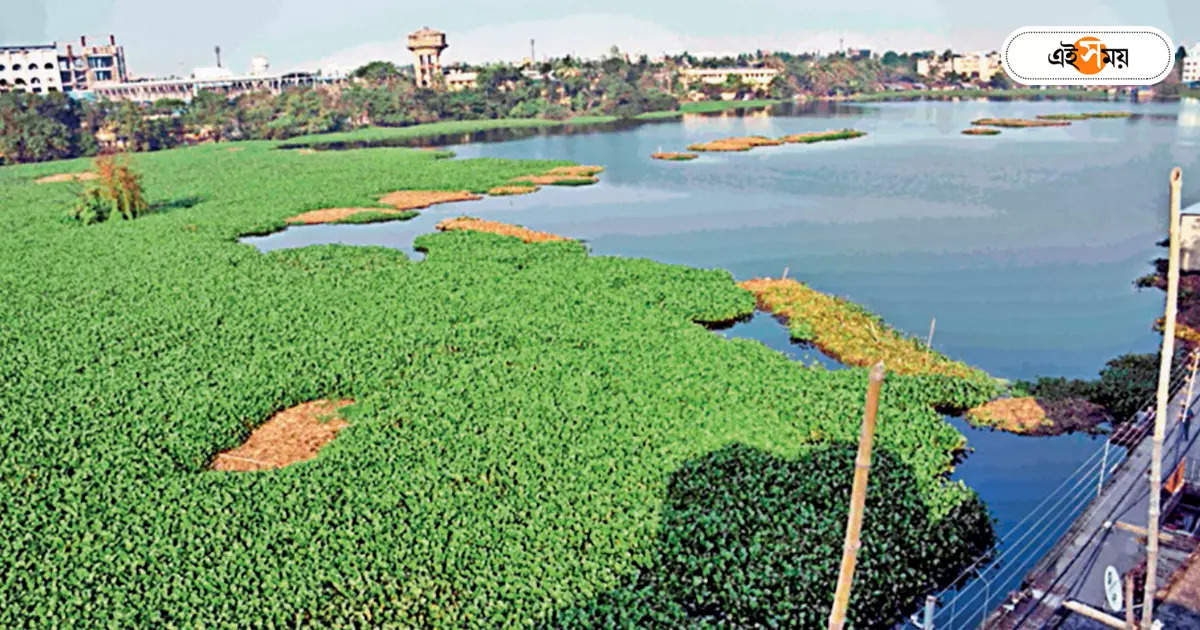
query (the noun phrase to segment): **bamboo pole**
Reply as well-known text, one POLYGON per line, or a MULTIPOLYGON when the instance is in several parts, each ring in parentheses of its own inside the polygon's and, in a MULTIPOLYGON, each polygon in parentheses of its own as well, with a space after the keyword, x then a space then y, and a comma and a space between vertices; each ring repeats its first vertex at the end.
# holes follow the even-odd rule
POLYGON ((1152 630, 1154 599, 1157 590, 1156 577, 1158 554, 1161 501, 1162 455, 1169 391, 1169 384, 1175 337, 1178 287, 1180 271, 1179 255, 1180 251, 1179 225, 1180 219, 1181 170, 1177 167, 1171 171, 1169 182, 1170 188, 1169 250, 1166 309, 1160 362, 1150 476, 1150 489, 1148 519, 1147 567, 1142 622, 1143 630, 1152 630))
POLYGON ((1117 630, 1127 630, 1126 624, 1122 620, 1080 602, 1069 600, 1063 603, 1064 608, 1117 630))
POLYGON ((885 373, 883 361, 879 361, 870 370, 868 390, 856 460, 849 513, 842 559, 833 606, 828 625, 828 630, 842 630, 845 624, 846 611, 848 607, 858 551, 861 546, 860 534, 863 517, 880 390, 885 373))
POLYGON ((1125 583, 1125 619, 1127 630, 1136 630, 1136 619, 1134 611, 1134 582, 1132 573, 1126 573, 1124 581, 1125 583))
POLYGON ((926 347, 932 349, 932 341, 935 331, 936 317, 931 318, 931 322, 926 347))

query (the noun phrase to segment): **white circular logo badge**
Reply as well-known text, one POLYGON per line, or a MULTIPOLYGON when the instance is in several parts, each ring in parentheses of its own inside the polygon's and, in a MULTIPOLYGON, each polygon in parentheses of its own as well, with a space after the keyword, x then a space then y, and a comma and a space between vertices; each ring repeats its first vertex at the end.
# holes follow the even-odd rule
POLYGON ((1170 38, 1160 30, 1152 27, 1031 26, 1019 28, 1007 37, 1000 51, 1002 64, 1009 77, 1015 82, 1027 85, 1145 85, 1157 83, 1169 74, 1174 64, 1174 45, 1170 38))

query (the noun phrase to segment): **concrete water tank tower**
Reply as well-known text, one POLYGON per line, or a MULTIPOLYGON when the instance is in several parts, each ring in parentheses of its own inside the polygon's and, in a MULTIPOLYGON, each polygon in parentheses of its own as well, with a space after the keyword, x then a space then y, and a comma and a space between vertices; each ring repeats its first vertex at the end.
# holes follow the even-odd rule
POLYGON ((268 59, 264 56, 254 56, 251 61, 251 67, 250 74, 253 76, 262 76, 268 74, 270 68, 268 59))
POLYGON ((445 33, 425 27, 408 35, 408 48, 417 57, 414 65, 416 86, 426 88, 433 87, 441 75, 440 54, 448 47, 445 41, 445 33))

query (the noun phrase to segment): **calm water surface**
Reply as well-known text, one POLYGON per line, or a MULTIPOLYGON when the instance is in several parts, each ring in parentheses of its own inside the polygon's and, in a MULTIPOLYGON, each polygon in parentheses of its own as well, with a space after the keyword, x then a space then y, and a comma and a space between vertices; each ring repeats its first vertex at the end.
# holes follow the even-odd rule
MULTIPOLYGON (((1045 375, 1089 378, 1118 353, 1157 351, 1159 337, 1149 327, 1164 302, 1161 292, 1134 290, 1131 280, 1150 271, 1149 261, 1162 252, 1154 244, 1166 232, 1167 174, 1173 165, 1200 174, 1200 104, 968 101, 822 106, 791 116, 739 115, 696 117, 606 133, 537 136, 514 141, 451 146, 458 156, 563 159, 607 167, 598 185, 581 188, 546 188, 532 195, 436 206, 410 222, 297 228, 247 241, 264 250, 332 242, 394 246, 411 253, 411 240, 445 217, 468 214, 583 239, 595 254, 641 257, 698 267, 729 269, 737 279, 788 273, 822 291, 847 297, 877 313, 900 330, 924 336, 936 316, 935 348, 1009 380, 1045 375), (746 153, 705 155, 689 163, 652 161, 648 154, 731 135, 780 135, 852 126, 870 134, 852 141, 759 148, 746 153), (960 135, 973 119, 1116 109, 1134 111, 1134 118, 1079 121, 1068 127, 1006 130, 991 138, 960 135)), ((1101 444, 1088 436, 1029 438, 976 429, 952 419, 975 450, 953 475, 977 490, 993 512, 1003 534, 1101 444)), ((789 343, 786 330, 766 314, 718 333, 753 338, 798 360, 838 366, 814 350, 789 343)), ((1200 185, 1185 186, 1185 206, 1199 198, 1200 185)))

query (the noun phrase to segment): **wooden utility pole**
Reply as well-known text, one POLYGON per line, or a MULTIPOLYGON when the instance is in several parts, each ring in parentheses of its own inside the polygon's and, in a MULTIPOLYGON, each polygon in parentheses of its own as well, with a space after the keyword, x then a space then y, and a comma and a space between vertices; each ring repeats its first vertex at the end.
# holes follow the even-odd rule
POLYGON ((1156 577, 1159 541, 1162 465, 1162 456, 1169 391, 1170 377, 1175 337, 1178 287, 1180 271, 1180 213, 1181 171, 1177 166, 1170 173, 1169 248, 1166 308, 1157 393, 1157 401, 1150 476, 1150 489, 1148 519, 1147 565, 1142 624, 1143 630, 1152 630, 1154 598, 1157 590, 1156 577))
POLYGON ((833 606, 828 625, 828 630, 843 630, 852 585, 857 553, 861 545, 860 536, 864 510, 880 390, 885 374, 884 364, 881 360, 871 368, 866 402, 856 460, 849 513, 842 559, 833 606))

